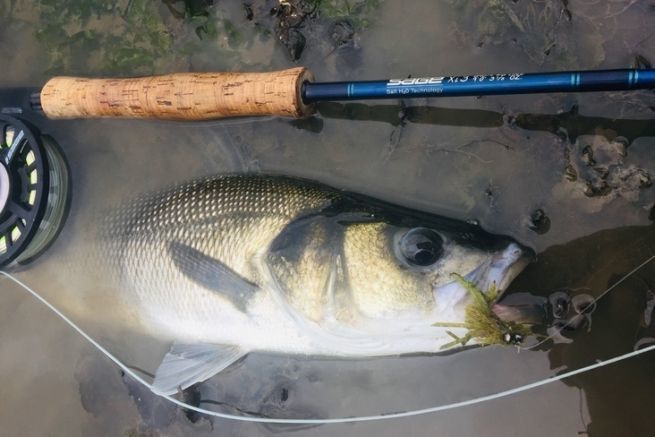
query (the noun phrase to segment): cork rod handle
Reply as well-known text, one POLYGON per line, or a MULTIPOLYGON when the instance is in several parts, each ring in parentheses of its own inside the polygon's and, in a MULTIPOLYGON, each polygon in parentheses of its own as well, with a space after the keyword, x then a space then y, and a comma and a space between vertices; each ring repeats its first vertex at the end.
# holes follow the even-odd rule
POLYGON ((55 119, 108 117, 170 119, 183 120, 207 120, 227 117, 273 115, 301 118, 312 114, 313 106, 304 104, 301 97, 301 87, 304 82, 314 80, 311 72, 302 66, 282 71, 262 73, 180 73, 157 76, 120 79, 95 79, 72 77, 54 77, 46 83, 40 94, 41 105, 47 117, 55 119))

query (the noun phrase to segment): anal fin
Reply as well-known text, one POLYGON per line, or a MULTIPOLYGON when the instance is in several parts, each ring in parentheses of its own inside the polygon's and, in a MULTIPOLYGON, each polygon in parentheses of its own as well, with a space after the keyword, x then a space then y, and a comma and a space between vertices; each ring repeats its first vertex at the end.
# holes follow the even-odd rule
POLYGON ((165 356, 156 372, 153 384, 153 391, 158 394, 171 395, 192 385, 206 380, 222 371, 248 353, 236 346, 212 344, 195 344, 173 343, 169 351, 165 356))

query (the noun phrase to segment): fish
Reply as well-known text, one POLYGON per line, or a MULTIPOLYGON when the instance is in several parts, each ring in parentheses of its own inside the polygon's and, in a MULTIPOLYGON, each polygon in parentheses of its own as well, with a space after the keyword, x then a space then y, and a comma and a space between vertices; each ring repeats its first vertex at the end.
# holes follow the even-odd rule
POLYGON ((466 284, 500 296, 533 256, 531 250, 509 237, 490 234, 478 225, 395 205, 382 200, 298 178, 264 175, 225 175, 198 179, 126 202, 107 215, 99 229, 103 255, 119 285, 121 295, 144 324, 173 341, 156 372, 153 387, 159 394, 172 394, 209 379, 253 351, 318 356, 353 358, 439 352, 465 344, 452 339, 466 336, 465 313, 473 298, 466 284))

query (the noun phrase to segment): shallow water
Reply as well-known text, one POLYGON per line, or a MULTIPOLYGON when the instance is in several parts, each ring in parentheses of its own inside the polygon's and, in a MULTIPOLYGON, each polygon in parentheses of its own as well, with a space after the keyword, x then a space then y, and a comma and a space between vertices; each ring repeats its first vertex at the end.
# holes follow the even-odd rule
MULTIPOLYGON (((598 168, 637 168, 655 174, 653 115, 655 100, 651 92, 636 92, 418 100, 319 105, 317 117, 302 122, 271 118, 198 123, 97 120, 55 122, 24 114, 59 142, 71 166, 74 186, 70 216, 57 241, 46 254, 18 275, 54 302, 127 363, 152 373, 168 345, 144 333, 94 272, 79 273, 99 214, 126 198, 198 176, 249 171, 295 175, 435 213, 463 219, 477 219, 491 232, 511 235, 540 252, 539 259, 517 279, 511 290, 546 295, 562 287, 596 295, 655 252, 655 235, 650 218, 655 197, 652 187, 637 188, 627 177, 602 196, 585 196, 585 181, 598 182, 599 172, 585 163, 585 147, 590 145, 598 168), (540 207, 551 221, 548 231, 541 235, 528 228, 530 214, 540 207), (578 174, 575 182, 566 178, 567 166, 578 174), (616 153, 627 143, 627 156, 616 153)), ((324 2, 323 16, 302 23, 307 45, 296 63, 274 33, 275 20, 269 13, 275 1, 252 1, 253 21, 240 2, 187 2, 186 18, 175 18, 185 10, 183 1, 0 1, 0 52, 5 64, 1 87, 36 87, 53 74, 128 75, 193 70, 273 70, 300 64, 310 67, 320 81, 432 75, 627 67, 638 57, 655 58, 655 40, 651 33, 655 10, 647 1, 583 2, 497 2, 475 1, 368 2, 370 9, 349 12, 355 38, 336 48, 330 37, 344 12, 326 7, 346 2, 324 2)), ((351 435, 572 435, 649 434, 653 355, 647 356, 499 401, 427 416, 379 423, 301 428, 255 425, 201 418, 193 423, 181 412, 122 378, 117 368, 29 296, 3 281, 0 308, 0 393, 4 400, 0 420, 7 435, 188 435, 346 434, 351 435)), ((238 366, 202 385, 200 396, 228 412, 257 412, 276 417, 335 417, 422 408, 483 395, 572 369, 631 350, 639 339, 655 336, 643 317, 649 289, 655 278, 655 265, 648 265, 599 302, 590 330, 574 331, 572 343, 545 344, 535 351, 518 352, 510 348, 484 348, 447 355, 345 361, 252 354, 238 366)), ((0 107, 15 104, 0 92, 0 107)))

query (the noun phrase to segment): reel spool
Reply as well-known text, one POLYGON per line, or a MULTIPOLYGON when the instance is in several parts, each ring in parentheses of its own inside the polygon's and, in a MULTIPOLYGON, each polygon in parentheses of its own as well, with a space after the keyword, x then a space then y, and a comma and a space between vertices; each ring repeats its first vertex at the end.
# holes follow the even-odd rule
POLYGON ((48 248, 61 229, 68 209, 70 184, 67 164, 54 141, 41 135, 33 128, 15 118, 0 114, 0 267, 12 264, 24 264, 30 262, 48 248))

